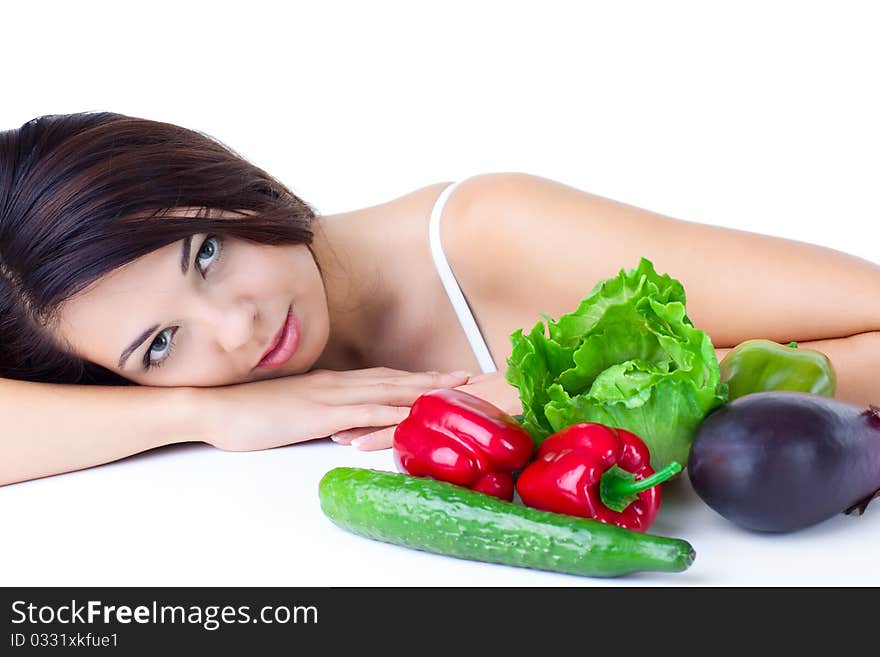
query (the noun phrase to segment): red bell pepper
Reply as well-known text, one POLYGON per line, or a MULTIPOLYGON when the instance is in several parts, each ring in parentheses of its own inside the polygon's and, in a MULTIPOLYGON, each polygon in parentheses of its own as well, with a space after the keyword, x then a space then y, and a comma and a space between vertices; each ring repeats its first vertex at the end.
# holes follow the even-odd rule
POLYGON ((661 502, 660 484, 681 470, 681 465, 674 461, 656 473, 651 467, 649 450, 643 441, 633 433, 595 423, 577 423, 550 436, 540 444, 536 458, 520 473, 515 487, 524 504, 543 510, 591 518, 637 531, 645 531, 655 519, 661 502))
POLYGON ((534 452, 534 442, 529 433, 511 416, 487 401, 460 390, 452 389, 436 389, 423 394, 413 404, 409 414, 395 429, 392 446, 396 465, 401 472, 415 476, 426 476, 456 484, 511 501, 514 493, 513 473, 523 468, 530 460, 534 452))

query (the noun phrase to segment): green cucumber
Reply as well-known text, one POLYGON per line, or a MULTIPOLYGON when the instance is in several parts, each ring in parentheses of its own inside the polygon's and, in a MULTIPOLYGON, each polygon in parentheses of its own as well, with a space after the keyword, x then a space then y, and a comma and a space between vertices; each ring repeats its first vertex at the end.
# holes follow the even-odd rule
POLYGON ((371 539, 459 558, 594 577, 611 577, 641 571, 682 572, 692 564, 695 554, 692 546, 684 540, 641 533, 590 519, 543 511, 501 499, 446 482, 398 473, 361 468, 337 467, 326 473, 319 483, 319 495, 322 511, 337 525, 346 530, 371 539))

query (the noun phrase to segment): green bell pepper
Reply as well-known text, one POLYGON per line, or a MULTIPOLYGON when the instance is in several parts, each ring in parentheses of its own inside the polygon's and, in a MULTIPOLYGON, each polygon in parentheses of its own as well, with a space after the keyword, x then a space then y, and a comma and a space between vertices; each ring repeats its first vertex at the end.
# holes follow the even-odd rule
POLYGON ((822 352, 809 349, 798 349, 795 342, 785 345, 762 339, 753 339, 741 343, 731 350, 720 362, 721 380, 728 383, 730 401, 749 393, 781 390, 811 393, 833 397, 836 386, 836 375, 830 359, 822 352))

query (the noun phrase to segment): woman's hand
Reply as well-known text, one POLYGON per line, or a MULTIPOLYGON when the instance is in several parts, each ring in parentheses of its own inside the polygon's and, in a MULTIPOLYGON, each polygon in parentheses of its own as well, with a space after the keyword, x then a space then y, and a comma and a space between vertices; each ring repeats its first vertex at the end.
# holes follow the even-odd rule
POLYGON ((192 389, 196 406, 196 421, 202 424, 194 428, 199 439, 221 449, 232 451, 261 450, 329 436, 353 429, 375 431, 377 427, 395 426, 407 416, 414 400, 430 389, 461 386, 468 381, 468 374, 414 373, 386 368, 373 368, 353 371, 317 370, 304 374, 220 387, 192 389))
MULTIPOLYGON (((518 390, 506 381, 503 371, 471 377, 465 385, 452 386, 481 398, 495 405, 511 415, 521 414, 522 408, 518 390)), ((388 448, 392 446, 394 432, 396 428, 396 424, 379 430, 372 428, 362 428, 342 433, 335 439, 341 444, 351 444, 361 450, 369 451, 388 448)))

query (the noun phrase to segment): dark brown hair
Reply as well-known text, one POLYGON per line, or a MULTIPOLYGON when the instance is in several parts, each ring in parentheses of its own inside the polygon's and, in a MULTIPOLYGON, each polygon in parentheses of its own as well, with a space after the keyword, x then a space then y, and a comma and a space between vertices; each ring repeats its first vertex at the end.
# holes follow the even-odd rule
POLYGON ((55 340, 47 328, 56 322, 59 305, 106 274, 139 257, 191 235, 208 233, 272 245, 311 244, 314 210, 274 178, 210 136, 171 124, 106 112, 39 116, 16 129, 0 132, 0 377, 41 382, 119 385, 132 384, 128 379, 82 358, 55 340), (197 217, 174 213, 178 208, 201 208, 197 217))

